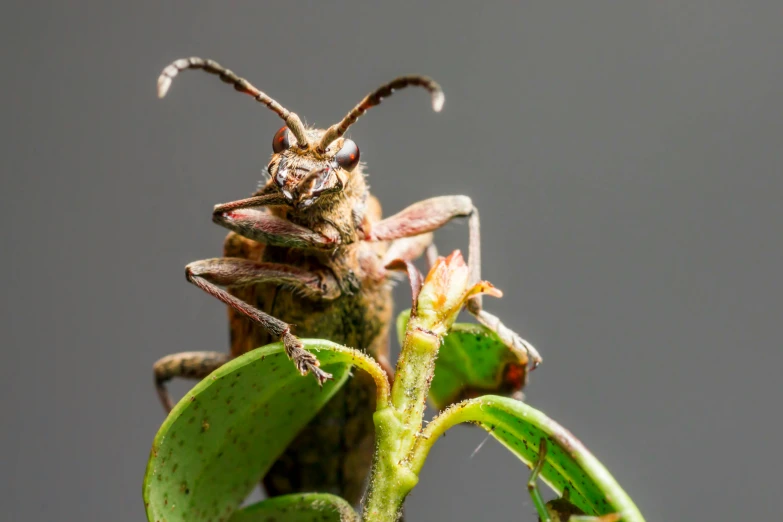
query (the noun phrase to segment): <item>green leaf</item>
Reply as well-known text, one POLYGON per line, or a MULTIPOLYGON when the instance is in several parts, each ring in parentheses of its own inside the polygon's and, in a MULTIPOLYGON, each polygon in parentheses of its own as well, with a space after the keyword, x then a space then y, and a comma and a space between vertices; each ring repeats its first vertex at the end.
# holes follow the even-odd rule
POLYGON ((442 413, 429 424, 420 438, 423 443, 414 460, 419 470, 432 444, 448 429, 458 423, 467 422, 480 425, 531 468, 538 461, 540 440, 544 437, 547 441, 547 453, 540 477, 561 496, 566 487, 570 490, 570 501, 589 515, 621 514, 624 522, 643 522, 643 518, 634 503, 602 464, 567 430, 541 412, 520 401, 508 398, 488 395, 457 404, 442 413))
POLYGON ((359 516, 347 501, 334 495, 319 493, 309 493, 305 494, 294 494, 275 497, 254 504, 234 513, 228 522, 354 522, 359 520, 359 516))
POLYGON ((193 521, 227 519, 237 508, 295 436, 347 380, 353 363, 364 356, 359 352, 323 340, 303 339, 305 348, 317 352, 322 368, 335 376, 320 389, 314 377, 300 375, 286 356, 281 343, 274 343, 250 352, 225 364, 199 383, 176 405, 159 430, 154 440, 143 486, 143 495, 149 520, 173 522, 179 520, 193 521))
MULTIPOLYGON (((527 373, 526 361, 521 361, 500 339, 496 333, 483 325, 464 323, 455 323, 445 338, 439 351, 428 399, 439 409, 443 409, 462 400, 488 394, 496 394, 509 396, 521 389, 525 384, 527 373)), ((402 344, 411 310, 406 310, 399 315, 397 321, 398 340, 402 344)))

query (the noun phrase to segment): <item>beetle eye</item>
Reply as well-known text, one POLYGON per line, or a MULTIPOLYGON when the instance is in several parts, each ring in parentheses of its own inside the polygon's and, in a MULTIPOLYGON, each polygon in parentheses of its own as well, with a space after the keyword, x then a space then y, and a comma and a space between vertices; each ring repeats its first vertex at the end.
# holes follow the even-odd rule
POLYGON ((359 162, 360 154, 358 147, 351 139, 345 139, 342 148, 335 154, 334 158, 340 167, 348 171, 352 171, 359 162))
POLYGON ((287 126, 284 126, 278 130, 274 136, 272 145, 274 153, 279 153, 289 148, 290 147, 290 143, 288 135, 288 130, 287 126))

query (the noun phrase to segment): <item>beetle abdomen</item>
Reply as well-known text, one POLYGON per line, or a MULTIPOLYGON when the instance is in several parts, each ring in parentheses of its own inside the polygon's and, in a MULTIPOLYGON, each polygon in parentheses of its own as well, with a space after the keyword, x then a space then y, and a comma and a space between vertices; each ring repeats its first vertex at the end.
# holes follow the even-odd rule
MULTIPOLYGON (((374 383, 370 377, 358 371, 294 440, 264 478, 264 487, 271 496, 308 491, 335 493, 355 504, 360 500, 371 465, 374 443, 373 413, 375 409, 374 383)), ((388 332, 392 311, 391 291, 387 283, 374 277, 380 270, 363 270, 360 266, 352 284, 354 289, 328 301, 296 294, 285 288, 269 284, 255 285, 232 289, 231 293, 262 310, 294 326, 293 333, 299 337, 325 339, 351 347, 365 350, 375 357, 386 357, 388 350, 388 332)), ((229 308, 231 351, 233 357, 275 341, 265 330, 245 316, 229 308)), ((268 262, 283 262, 289 264, 300 255, 283 249, 268 247, 231 233, 226 240, 224 255, 268 262)), ((351 247, 358 249, 382 248, 380 244, 360 243, 351 247)), ((381 256, 365 255, 364 260, 381 256)))

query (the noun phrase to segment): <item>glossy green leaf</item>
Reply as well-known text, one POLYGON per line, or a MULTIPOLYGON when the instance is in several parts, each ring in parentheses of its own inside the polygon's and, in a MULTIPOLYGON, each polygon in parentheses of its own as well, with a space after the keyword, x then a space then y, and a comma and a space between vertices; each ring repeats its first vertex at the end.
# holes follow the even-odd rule
POLYGON ((306 349, 316 352, 324 370, 333 374, 334 378, 320 388, 313 376, 301 376, 286 356, 281 343, 275 343, 252 351, 225 364, 199 383, 176 405, 159 430, 154 440, 143 486, 143 495, 149 520, 173 522, 179 520, 195 521, 227 519, 237 508, 295 436, 347 380, 354 360, 362 356, 357 352, 330 342, 312 339, 303 341, 306 349))
POLYGON ((319 493, 308 493, 279 496, 265 500, 247 507, 234 513, 228 522, 354 522, 359 520, 359 516, 347 501, 334 495, 319 493))
MULTIPOLYGON (((495 332, 480 324, 455 323, 445 337, 436 361, 435 371, 428 398, 436 408, 443 409, 462 400, 487 394, 496 394, 509 396, 523 387, 526 381, 527 369, 526 361, 521 361, 499 338, 495 332)), ((411 310, 406 310, 399 315, 397 321, 398 340, 402 344, 411 310)))
POLYGON ((541 412, 520 401, 508 398, 488 395, 460 403, 451 407, 430 423, 424 433, 425 447, 417 458, 420 466, 434 441, 454 424, 465 422, 480 425, 531 468, 538 461, 540 440, 544 437, 547 441, 546 459, 541 472, 541 479, 560 495, 568 487, 571 502, 589 515, 602 515, 621 512, 623 522, 643 522, 643 518, 634 503, 602 464, 567 430, 541 412))

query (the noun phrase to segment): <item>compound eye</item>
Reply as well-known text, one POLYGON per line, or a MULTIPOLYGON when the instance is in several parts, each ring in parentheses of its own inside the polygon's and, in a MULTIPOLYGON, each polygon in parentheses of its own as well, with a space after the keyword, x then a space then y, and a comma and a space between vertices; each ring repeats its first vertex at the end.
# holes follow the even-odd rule
POLYGON ((334 157, 339 166, 345 170, 349 171, 353 170, 358 163, 359 162, 360 154, 358 147, 351 139, 345 139, 341 148, 334 157))
POLYGON ((283 126, 282 128, 278 130, 274 136, 273 141, 273 149, 274 153, 279 153, 289 148, 290 144, 288 130, 287 126, 283 126))

